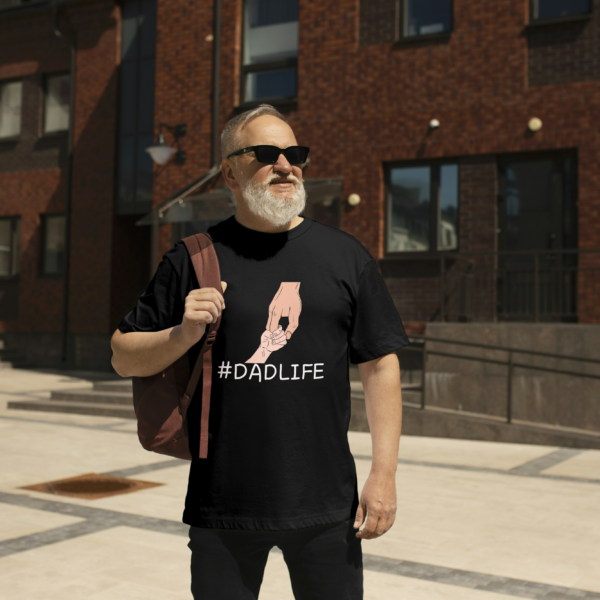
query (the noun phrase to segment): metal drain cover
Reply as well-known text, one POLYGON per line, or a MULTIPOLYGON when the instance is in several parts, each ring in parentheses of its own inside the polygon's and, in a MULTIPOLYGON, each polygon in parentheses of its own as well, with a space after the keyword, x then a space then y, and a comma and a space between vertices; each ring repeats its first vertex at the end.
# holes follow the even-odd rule
POLYGON ((93 473, 75 477, 26 486, 19 488, 58 495, 89 499, 95 499, 132 492, 165 484, 137 480, 93 473))

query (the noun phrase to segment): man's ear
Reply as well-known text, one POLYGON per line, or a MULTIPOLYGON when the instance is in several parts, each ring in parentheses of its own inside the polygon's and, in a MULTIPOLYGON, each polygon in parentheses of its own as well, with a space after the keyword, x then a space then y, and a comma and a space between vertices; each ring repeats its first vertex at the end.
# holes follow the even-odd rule
POLYGON ((224 180, 227 186, 233 191, 234 191, 240 188, 240 185, 237 179, 233 169, 231 163, 228 159, 223 159, 221 167, 221 172, 224 180))

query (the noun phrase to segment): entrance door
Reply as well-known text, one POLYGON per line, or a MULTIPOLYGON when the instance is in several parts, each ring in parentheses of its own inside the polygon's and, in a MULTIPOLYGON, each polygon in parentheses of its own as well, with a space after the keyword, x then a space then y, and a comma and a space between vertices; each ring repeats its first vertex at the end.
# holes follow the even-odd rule
POLYGON ((506 156, 499 159, 499 264, 499 318, 508 320, 569 321, 576 317, 576 254, 563 251, 576 248, 576 190, 575 155, 569 152, 522 156, 506 156))

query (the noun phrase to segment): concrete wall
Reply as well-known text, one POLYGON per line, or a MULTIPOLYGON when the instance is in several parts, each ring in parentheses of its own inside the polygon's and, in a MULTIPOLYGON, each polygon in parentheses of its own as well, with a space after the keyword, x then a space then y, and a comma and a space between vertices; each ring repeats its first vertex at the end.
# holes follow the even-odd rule
MULTIPOLYGON (((428 342, 427 350, 449 353, 455 357, 445 357, 429 354, 427 366, 426 403, 436 406, 499 416, 507 415, 507 366, 490 364, 457 357, 472 357, 503 361, 507 359, 507 352, 466 347, 453 344, 428 342)), ((600 432, 600 379, 572 376, 515 367, 512 394, 513 419, 530 421, 600 432)), ((554 324, 468 324, 432 323, 427 325, 427 335, 439 338, 538 351, 600 360, 600 325, 554 324)), ((600 364, 588 364, 575 361, 515 354, 514 361, 521 364, 553 369, 568 370, 576 373, 600 375, 600 364)))

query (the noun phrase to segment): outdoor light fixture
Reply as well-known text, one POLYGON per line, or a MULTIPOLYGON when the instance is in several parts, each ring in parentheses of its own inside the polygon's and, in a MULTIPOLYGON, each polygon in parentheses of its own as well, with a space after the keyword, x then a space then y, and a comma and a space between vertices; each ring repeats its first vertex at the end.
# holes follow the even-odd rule
POLYGON ((542 121, 538 118, 534 118, 529 119, 528 125, 528 129, 533 132, 535 132, 539 131, 542 127, 542 121))
POLYGON ((440 124, 440 122, 439 120, 434 118, 435 119, 431 119, 429 123, 429 126, 431 129, 435 129, 439 128, 440 124))
POLYGON ((177 164, 184 164, 186 157, 186 153, 180 149, 179 138, 186 134, 186 124, 181 124, 174 126, 170 126, 160 122, 157 143, 145 149, 150 155, 153 161, 159 165, 163 165, 168 162, 170 158, 174 155, 174 162, 177 164), (163 126, 170 131, 175 141, 176 148, 166 144, 162 130, 163 126))
POLYGON ((359 204, 360 202, 360 197, 357 193, 353 193, 348 196, 347 201, 350 206, 355 206, 359 204))

